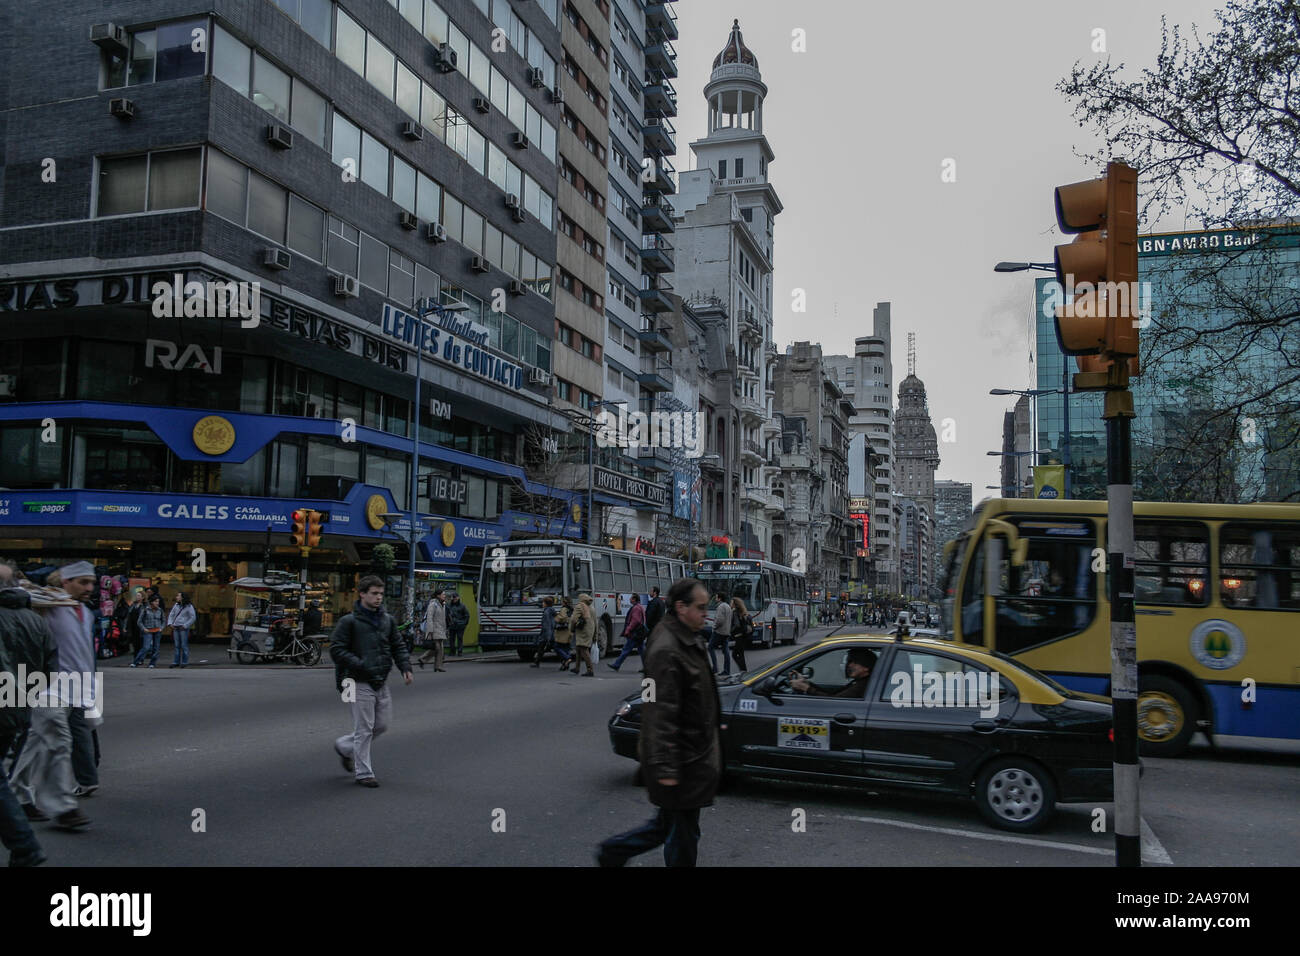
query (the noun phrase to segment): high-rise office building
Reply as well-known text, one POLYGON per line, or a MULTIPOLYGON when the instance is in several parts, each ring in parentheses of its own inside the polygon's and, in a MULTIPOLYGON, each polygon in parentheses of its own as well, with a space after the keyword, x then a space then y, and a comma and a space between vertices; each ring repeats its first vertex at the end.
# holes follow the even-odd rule
POLYGON ((873 591, 896 593, 900 586, 894 493, 894 429, 890 313, 890 302, 879 302, 873 311, 873 334, 855 339, 855 354, 824 356, 824 363, 853 405, 854 413, 849 425, 851 434, 864 436, 867 442, 866 452, 874 489, 868 561, 868 585, 873 591))
MULTIPOLYGON (((558 497, 545 531, 578 536, 566 493, 530 484, 519 464, 524 431, 553 423, 547 384, 555 353, 553 270, 561 113, 554 99, 561 53, 559 2, 367 0, 218 0, 202 9, 174 0, 149 3, 68 0, 0 64, 4 116, 0 302, 11 315, 0 370, 0 480, 12 505, 0 515, 13 557, 88 556, 109 571, 165 580, 193 594, 209 633, 229 626, 231 597, 219 584, 259 568, 269 541, 273 564, 298 564, 289 546, 289 513, 300 505, 330 512, 321 547, 312 552, 312 580, 328 581, 341 601, 378 542, 391 542, 405 561, 402 521, 395 536, 385 523, 415 504, 423 527, 416 554, 420 568, 472 578, 485 545, 537 524, 522 502, 558 497), (413 312, 422 298, 463 310, 420 324, 413 312), (420 465, 413 503, 409 475, 413 417, 418 421, 420 465), (422 378, 421 407, 411 410, 417 373, 422 378), (194 548, 203 548, 207 571, 195 571, 194 548), (508 40, 503 51, 493 45, 498 26, 508 40)), ((583 63, 600 62, 584 44, 583 63)))

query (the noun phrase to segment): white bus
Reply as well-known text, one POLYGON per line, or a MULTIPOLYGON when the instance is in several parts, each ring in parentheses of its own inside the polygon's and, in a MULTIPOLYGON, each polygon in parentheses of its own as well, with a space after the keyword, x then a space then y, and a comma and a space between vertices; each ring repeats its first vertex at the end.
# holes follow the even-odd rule
POLYGON ((721 558, 696 561, 695 574, 708 588, 710 596, 709 622, 711 627, 718 592, 728 598, 741 597, 759 630, 758 642, 765 646, 781 643, 794 644, 809 625, 809 605, 807 597, 805 575, 788 567, 758 559, 721 558))
POLYGON ((621 635, 632 593, 639 594, 642 605, 648 603, 650 587, 657 586, 665 599, 670 585, 686 574, 684 561, 588 545, 568 540, 522 540, 485 547, 478 592, 479 646, 483 651, 516 650, 522 660, 532 660, 540 630, 542 599, 550 594, 558 600, 566 594, 576 602, 581 593, 591 594, 597 619, 601 653, 607 655, 621 647, 621 635), (500 547, 505 556, 492 554, 500 547))

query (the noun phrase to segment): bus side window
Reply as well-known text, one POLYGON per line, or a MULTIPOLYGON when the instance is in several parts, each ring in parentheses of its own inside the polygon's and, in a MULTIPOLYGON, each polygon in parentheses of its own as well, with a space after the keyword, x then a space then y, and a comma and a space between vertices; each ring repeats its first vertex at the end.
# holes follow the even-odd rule
POLYGON ((1135 603, 1142 604, 1176 606, 1203 606, 1208 604, 1211 596, 1206 586, 1209 579, 1209 528, 1203 524, 1154 519, 1135 520, 1135 567, 1134 571, 1135 603))
POLYGON ((984 645, 983 620, 983 605, 985 577, 984 567, 985 553, 985 544, 982 540, 973 546, 973 552, 968 559, 962 594, 961 621, 961 638, 963 642, 984 645))
POLYGON ((1226 524, 1220 528, 1220 599, 1225 607, 1300 611, 1300 526, 1264 527, 1226 524))

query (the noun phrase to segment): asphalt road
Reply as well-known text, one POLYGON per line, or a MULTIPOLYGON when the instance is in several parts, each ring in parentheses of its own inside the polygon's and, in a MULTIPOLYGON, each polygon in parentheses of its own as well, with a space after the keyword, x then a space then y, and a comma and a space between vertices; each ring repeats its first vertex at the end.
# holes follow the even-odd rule
MULTIPOLYGON (((617 675, 600 663, 595 679, 562 673, 549 661, 539 672, 514 659, 453 661, 445 674, 419 669, 410 688, 393 676, 394 726, 374 744, 379 790, 358 787, 333 754, 332 741, 350 729, 350 711, 334 691, 331 667, 193 666, 186 670, 106 668, 101 791, 81 803, 95 825, 84 833, 65 834, 37 825, 51 865, 195 866, 200 865, 591 865, 597 840, 637 824, 652 814, 643 789, 632 784, 634 762, 612 754, 605 724, 622 697, 640 688, 635 658, 617 675), (205 832, 194 832, 200 810, 205 832)), ((1112 865, 1113 836, 1092 831, 1093 807, 1065 807, 1045 832, 1025 836, 989 829, 971 804, 752 780, 730 788, 702 816, 701 866, 835 865, 1112 865), (799 809, 807 815, 804 833, 792 827, 799 809)), ((1300 747, 1241 743, 1216 754, 1203 747, 1181 760, 1147 760, 1142 790, 1146 861, 1153 865, 1295 865, 1300 859, 1300 826, 1294 810, 1300 747)), ((751 667, 787 651, 750 651, 751 667)), ((659 852, 639 857, 632 865, 663 866, 659 852)), ((223 652, 192 655, 225 663, 223 652)), ((1103 804, 1109 826, 1114 808, 1103 804)))

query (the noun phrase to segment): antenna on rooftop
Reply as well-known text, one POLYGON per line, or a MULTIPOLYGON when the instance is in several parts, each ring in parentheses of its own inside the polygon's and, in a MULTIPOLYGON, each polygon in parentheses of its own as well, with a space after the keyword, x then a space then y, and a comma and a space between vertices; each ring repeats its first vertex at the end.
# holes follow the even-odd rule
POLYGON ((915 376, 915 363, 916 359, 915 336, 915 332, 908 332, 908 372, 909 376, 915 376))

